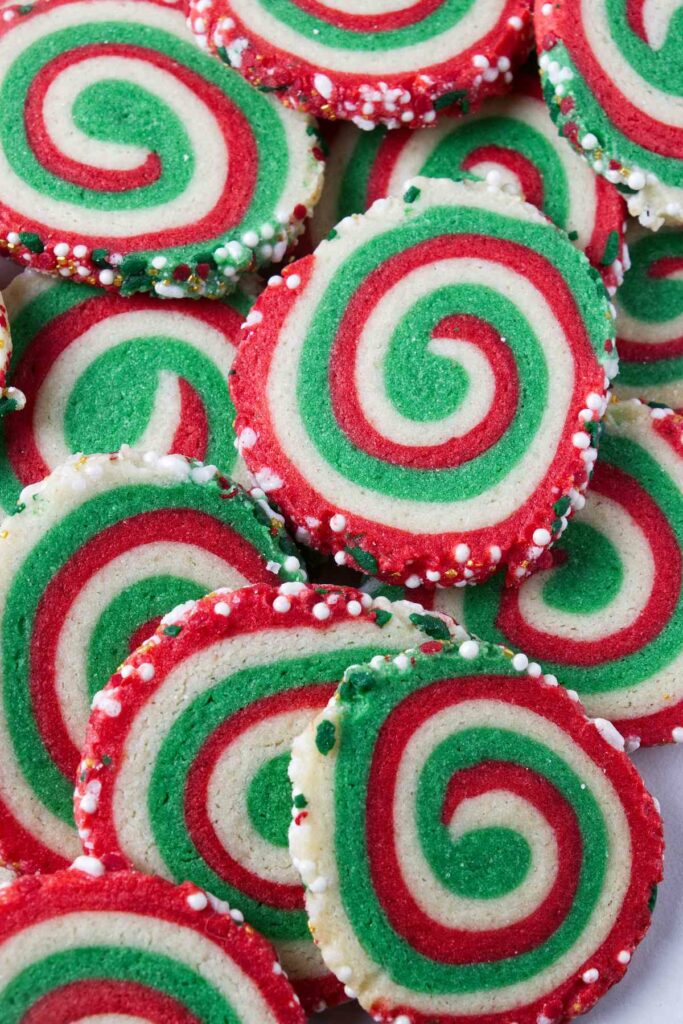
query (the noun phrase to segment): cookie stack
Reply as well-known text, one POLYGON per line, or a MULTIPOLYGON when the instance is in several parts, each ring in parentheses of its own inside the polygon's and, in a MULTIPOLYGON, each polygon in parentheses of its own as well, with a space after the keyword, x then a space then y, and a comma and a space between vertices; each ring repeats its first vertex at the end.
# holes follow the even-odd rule
POLYGON ((629 757, 639 746, 683 742, 683 227, 683 16, 663 5, 518 0, 37 0, 0 5, 0 253, 22 268, 0 299, 0 1024, 293 1024, 350 999, 382 1024, 562 1024, 589 1010, 623 975, 648 928, 664 866, 661 813, 629 757))

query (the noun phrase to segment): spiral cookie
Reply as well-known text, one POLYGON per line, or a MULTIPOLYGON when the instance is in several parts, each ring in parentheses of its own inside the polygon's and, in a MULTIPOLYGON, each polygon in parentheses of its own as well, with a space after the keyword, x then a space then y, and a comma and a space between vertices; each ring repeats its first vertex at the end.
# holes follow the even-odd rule
POLYGON ((76 1022, 176 1024, 305 1024, 304 1014, 268 943, 251 928, 240 923, 241 917, 190 884, 179 886, 131 872, 102 874, 102 865, 91 858, 79 858, 72 869, 51 875, 25 878, 0 892, 0 1017, 4 1024, 70 1024, 76 1022))
POLYGON ((73 458, 40 484, 24 490, 18 512, 0 525, 0 636, 0 860, 27 870, 59 868, 81 850, 73 825, 73 786, 92 701, 127 654, 152 633, 162 615, 181 601, 194 599, 219 586, 239 586, 250 581, 303 579, 298 557, 279 520, 212 468, 176 456, 127 454, 73 458))
POLYGON ((275 943, 284 966, 306 1008, 312 1010, 343 1000, 343 989, 325 969, 310 938, 303 906, 303 892, 286 850, 292 798, 287 773, 291 741, 334 694, 336 685, 348 665, 427 640, 433 634, 447 638, 453 625, 413 604, 376 602, 354 590, 287 583, 278 588, 258 585, 228 594, 220 592, 165 618, 152 643, 134 653, 109 683, 91 719, 75 799, 75 812, 85 849, 111 865, 126 864, 176 881, 185 877, 240 907, 249 921, 275 943))
POLYGON ((416 175, 440 178, 480 177, 522 196, 541 210, 568 233, 577 248, 583 250, 611 289, 619 285, 623 276, 623 241, 624 203, 615 188, 594 174, 557 133, 543 102, 537 75, 523 75, 510 96, 488 101, 476 112, 459 120, 445 119, 430 131, 387 131, 381 127, 371 133, 359 133, 352 125, 344 125, 332 139, 325 190, 309 227, 314 245, 318 244, 343 217, 364 211, 377 199, 402 193, 404 181, 416 175))
POLYGON ((663 230, 655 234, 639 229, 629 232, 629 246, 632 262, 616 299, 618 347, 621 358, 619 380, 615 390, 620 397, 639 397, 645 400, 665 404, 677 410, 683 408, 683 230, 663 230))
POLYGON ((349 669, 334 701, 294 743, 290 771, 296 795, 307 811, 290 826, 290 850, 306 886, 306 904, 316 941, 328 966, 349 985, 376 1021, 403 1024, 530 1024, 566 1020, 588 1009, 623 973, 650 920, 649 899, 662 874, 662 830, 655 804, 623 751, 623 740, 608 722, 591 723, 565 691, 504 649, 470 639, 458 644, 434 641, 376 665, 349 669))
POLYGON ((171 300, 161 305, 151 296, 135 296, 124 300, 103 290, 59 281, 28 271, 15 279, 5 294, 15 339, 11 381, 31 396, 28 410, 0 422, 0 508, 11 509, 23 486, 41 479, 73 453, 117 451, 124 443, 161 453, 178 453, 214 464, 246 483, 247 472, 236 455, 232 425, 234 414, 228 388, 230 368, 250 301, 241 291, 231 296, 231 303, 200 300, 190 304, 171 300))
POLYGON ((231 290, 242 271, 281 259, 319 193, 323 160, 313 123, 250 88, 238 75, 228 74, 194 46, 186 28, 181 0, 38 0, 34 3, 5 7, 0 24, 0 81, 5 116, 0 134, 0 253, 44 271, 130 293, 147 291, 164 297, 217 296, 231 290))
POLYGON ((531 47, 531 0, 378 0, 216 0, 189 0, 190 24, 201 46, 215 53, 259 87, 273 91, 288 106, 327 118, 349 120, 366 130, 381 122, 391 128, 406 126, 414 128, 433 123, 438 112, 463 113, 485 96, 506 91, 512 79, 512 67, 525 59, 531 47))
POLYGON ((0 414, 23 408, 25 401, 25 396, 16 388, 7 386, 7 378, 12 350, 12 337, 10 332, 8 314, 3 297, 0 293, 0 414))
POLYGON ((678 0, 535 0, 535 25, 542 81, 549 108, 560 131, 589 162, 595 171, 619 186, 626 196, 629 210, 644 226, 656 229, 666 221, 683 224, 683 69, 680 57, 683 47, 683 17, 678 0))
MULTIPOLYGON (((543 663, 565 685, 578 691, 589 713, 612 720, 634 746, 683 740, 683 418, 629 401, 615 405, 608 414, 600 458, 584 508, 564 536, 543 570, 513 593, 498 578, 451 599, 439 591, 434 605, 453 614, 468 630, 522 650, 543 663)), ((578 507, 584 504, 583 496, 577 496, 578 507)))
POLYGON ((347 221, 311 256, 289 266, 258 299, 231 380, 239 445, 249 467, 315 547, 335 553, 336 559, 395 582, 450 584, 487 577, 502 560, 515 578, 524 576, 564 524, 557 504, 567 493, 585 487, 594 461, 607 377, 616 371, 612 321, 604 290, 585 258, 535 209, 484 184, 415 178, 403 197, 378 201, 364 217, 347 221))

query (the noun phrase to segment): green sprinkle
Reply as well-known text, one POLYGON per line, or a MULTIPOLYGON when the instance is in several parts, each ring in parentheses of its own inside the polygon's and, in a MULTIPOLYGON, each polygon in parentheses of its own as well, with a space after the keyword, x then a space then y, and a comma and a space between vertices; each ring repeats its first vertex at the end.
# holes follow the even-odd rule
POLYGON ((469 113, 470 104, 468 100, 466 91, 462 90, 456 90, 445 93, 434 102, 434 109, 438 111, 455 104, 459 104, 463 114, 469 113))
POLYGON ((327 240, 332 240, 338 236, 338 232, 335 228, 331 229, 331 230, 327 236, 327 240))
POLYGON ((392 617, 392 613, 384 609, 376 609, 374 612, 374 617, 377 624, 381 629, 390 621, 392 617))
POLYGON ((557 516, 560 517, 564 516, 569 511, 571 504, 571 500, 568 495, 565 495, 554 504, 553 509, 557 516))
POLYGON ((363 549, 359 547, 347 547, 345 550, 347 554, 351 556, 358 566, 364 571, 372 574, 376 574, 378 570, 378 563, 374 557, 363 549))
POLYGON ((308 804, 307 800, 303 794, 297 794, 294 798, 294 805, 297 809, 301 809, 305 808, 308 804))
POLYGON ((182 627, 177 625, 169 625, 164 628, 163 633, 168 636, 175 637, 179 635, 182 631, 182 627))
POLYGON ((102 763, 105 767, 109 767, 113 762, 113 759, 108 755, 103 755, 102 759, 102 763))
POLYGON ((406 203, 413 203, 418 199, 421 194, 421 190, 415 186, 411 186, 404 194, 403 198, 406 203))
POLYGON ((571 230, 573 231, 568 232, 568 237, 570 241, 574 242, 578 240, 579 236, 579 232, 575 230, 571 230))
POLYGON ((14 399, 6 397, 0 397, 0 416, 15 411, 17 407, 17 403, 14 399))
POLYGON ((336 732, 334 724, 328 720, 324 720, 317 725, 316 736, 316 746, 319 752, 325 756, 334 748, 336 740, 336 732))
POLYGON ((34 253, 39 254, 44 251, 44 246, 42 241, 37 233, 27 232, 20 232, 19 235, 20 240, 24 246, 34 253))
POLYGON ((355 667, 346 671, 344 679, 339 689, 339 694, 342 700, 349 702, 359 695, 367 692, 374 688, 376 681, 376 676, 372 670, 361 667, 355 667))
POLYGON ((450 636, 448 628, 444 621, 434 615, 414 613, 409 616, 411 622, 433 639, 440 640, 448 640, 450 636))
POLYGON ((99 268, 105 268, 109 267, 108 256, 109 258, 109 251, 103 248, 97 248, 92 250, 91 257, 92 263, 99 268))
POLYGON ((654 910, 657 902, 658 894, 658 888, 655 884, 652 888, 648 904, 648 908, 651 914, 654 910))
POLYGON ((612 230, 609 235, 601 262, 602 265, 610 265, 617 259, 619 252, 619 247, 620 243, 619 234, 616 230, 612 230))

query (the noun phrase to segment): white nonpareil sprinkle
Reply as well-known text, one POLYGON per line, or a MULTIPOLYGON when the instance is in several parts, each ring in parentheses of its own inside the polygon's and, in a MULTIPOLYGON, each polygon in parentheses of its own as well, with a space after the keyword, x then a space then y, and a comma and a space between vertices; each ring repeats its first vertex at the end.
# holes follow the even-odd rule
POLYGON ((230 605, 225 602, 218 602, 214 607, 214 613, 220 616, 227 617, 230 615, 231 611, 230 605))
POLYGON ((459 652, 460 656, 467 660, 474 660, 479 654, 479 644, 475 641, 470 639, 462 643, 459 648, 459 652))
POLYGON ((208 897, 202 892, 191 893, 187 898, 187 902, 190 908, 196 911, 202 911, 208 907, 208 897))
POLYGON ((599 971, 595 967, 584 972, 582 976, 583 983, 590 984, 596 982, 599 978, 599 971))
POLYGON ((320 621, 324 621, 329 618, 331 613, 329 607, 323 602, 319 602, 313 606, 312 613, 315 618, 320 621))
POLYGON ((102 877, 105 873, 105 867, 101 860, 92 856, 83 855, 76 858, 70 866, 70 870, 78 870, 95 878, 102 877))
POLYGON ((526 670, 529 664, 528 658, 525 654, 520 652, 515 655, 512 659, 512 665, 515 670, 520 672, 526 670))
POLYGON ((329 522, 330 528, 334 533, 342 533, 346 527, 346 518, 341 514, 336 514, 331 517, 329 522))
POLYGON ((291 607, 291 604, 287 597, 281 595, 276 597, 272 605, 274 610, 279 613, 285 613, 289 611, 291 607))

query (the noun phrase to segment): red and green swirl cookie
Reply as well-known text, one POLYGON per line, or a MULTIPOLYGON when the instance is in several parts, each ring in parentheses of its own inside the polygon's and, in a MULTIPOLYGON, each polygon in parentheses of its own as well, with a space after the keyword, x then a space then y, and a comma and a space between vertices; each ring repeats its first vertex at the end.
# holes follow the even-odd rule
POLYGON ((430 642, 379 664, 349 668, 334 700, 293 744, 290 773, 295 791, 306 804, 306 816, 292 821, 289 848, 306 887, 306 905, 315 939, 329 968, 345 980, 375 1021, 396 1024, 559 1024, 589 1009, 622 975, 650 922, 650 903, 662 872, 663 836, 657 807, 623 750, 623 739, 608 722, 587 720, 580 705, 539 668, 500 647, 471 639, 460 642, 430 642))
MULTIPOLYGON (((155 630, 161 616, 182 601, 193 600, 218 587, 270 580, 305 579, 298 556, 278 517, 209 466, 174 455, 127 453, 74 458, 52 473, 43 483, 24 488, 17 511, 0 525, 0 837, 0 860, 24 870, 51 870, 64 865, 81 850, 73 823, 73 787, 91 704, 123 659, 155 630)), ((116 714, 116 705, 107 700, 104 710, 116 714)))
POLYGON ((25 396, 16 388, 8 385, 8 379, 9 367, 12 354, 12 340, 7 309, 2 295, 0 293, 0 415, 23 408, 25 404, 25 396))
POLYGON ((0 422, 0 508, 11 509, 24 485, 38 481, 73 453, 117 451, 124 443, 161 453, 177 453, 216 465, 244 483, 247 475, 236 453, 228 381, 242 323, 252 301, 239 290, 225 302, 202 300, 190 303, 171 300, 161 305, 149 295, 126 298, 97 289, 28 272, 16 278, 5 293, 15 343, 10 381, 31 396, 27 410, 0 422))
POLYGON ((4 115, 0 127, 0 254, 59 276, 132 293, 145 291, 161 297, 218 296, 232 290, 241 272, 281 260, 317 198, 322 181, 322 156, 313 122, 249 87, 238 74, 228 74, 194 45, 186 27, 181 0, 37 0, 33 3, 5 7, 0 25, 0 88, 4 115))
POLYGON ((590 714, 611 720, 633 745, 683 741, 683 418, 668 411, 625 401, 609 408, 597 466, 587 498, 574 496, 579 513, 541 571, 513 592, 498 578, 453 597, 438 591, 433 605, 455 616, 470 631, 523 651, 539 661, 565 685, 577 691, 590 714))
POLYGON ((543 102, 537 75, 523 74, 509 96, 485 102, 479 110, 461 119, 442 119, 434 129, 416 132, 379 129, 371 133, 360 133, 351 125, 343 126, 332 138, 325 188, 309 228, 314 245, 319 243, 340 220, 351 214, 364 212, 375 200, 390 195, 400 195, 405 181, 417 175, 440 178, 480 178, 521 196, 541 210, 568 233, 576 247, 584 251, 611 289, 621 283, 623 272, 623 240, 624 204, 614 187, 595 175, 564 140, 560 139, 543 102))
POLYGON ((329 119, 353 121, 359 128, 370 129, 380 123, 392 128, 432 125, 439 112, 459 114, 489 95, 506 92, 512 80, 512 68, 523 61, 531 49, 531 0, 276 0, 189 0, 189 23, 201 46, 216 54, 259 88, 275 92, 285 105, 329 119))
POLYGON ((276 958, 271 946, 235 913, 189 883, 178 886, 133 872, 104 873, 102 864, 91 858, 79 858, 70 870, 23 879, 0 891, 0 1018, 4 1024, 66 1024, 92 1022, 172 1024, 306 1024, 303 1012, 276 958))
POLYGON ((241 909, 247 920, 275 944, 283 965, 308 1011, 344 1000, 343 987, 326 970, 309 935, 301 886, 286 847, 293 799, 287 773, 292 740, 334 695, 336 686, 348 666, 428 639, 430 635, 448 637, 453 624, 412 604, 375 601, 355 590, 289 582, 279 587, 257 586, 208 596, 190 608, 165 617, 154 639, 133 654, 112 678, 91 718, 75 798, 75 812, 84 849, 113 866, 124 864, 177 881, 187 878, 241 909), (109 714, 111 701, 116 703, 117 715, 109 714))
POLYGON ((648 401, 662 403, 677 410, 683 409, 683 230, 662 230, 655 234, 640 229, 630 230, 628 237, 631 264, 615 302, 617 310, 617 344, 621 359, 619 377, 614 389, 619 397, 638 397, 648 401))
POLYGON ((237 411, 236 430, 246 464, 313 544, 344 562, 395 583, 449 585, 486 578, 503 562, 514 579, 522 578, 565 525, 564 496, 586 486, 593 466, 608 378, 616 372, 612 316, 600 277, 564 235, 529 204, 479 183, 418 178, 407 184, 404 196, 377 201, 366 215, 344 221, 312 255, 289 266, 262 294, 236 359, 231 388, 237 411))
POLYGON ((618 186, 625 194, 630 212, 645 226, 656 229, 666 222, 683 224, 683 39, 683 13, 677 0, 535 0, 535 27, 543 87, 550 112, 561 133, 582 153, 596 172, 618 186))

